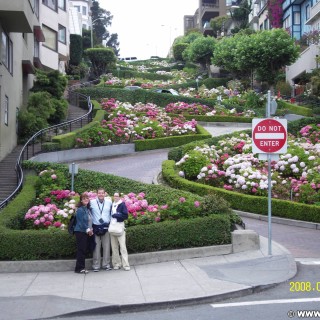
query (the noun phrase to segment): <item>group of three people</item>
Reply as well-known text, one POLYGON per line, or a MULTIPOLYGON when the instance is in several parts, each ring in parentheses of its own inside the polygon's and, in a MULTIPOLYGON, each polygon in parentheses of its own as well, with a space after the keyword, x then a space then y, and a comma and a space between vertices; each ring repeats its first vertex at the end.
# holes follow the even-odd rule
POLYGON ((77 248, 75 273, 89 273, 85 266, 85 259, 88 248, 93 250, 92 270, 97 273, 101 268, 108 271, 113 269, 118 271, 121 267, 128 272, 130 268, 126 246, 126 235, 125 230, 121 236, 116 236, 109 234, 108 229, 111 219, 115 219, 119 222, 122 222, 128 218, 128 211, 126 205, 122 201, 118 192, 114 193, 113 202, 107 195, 104 188, 97 189, 97 198, 89 200, 89 195, 85 192, 81 194, 80 199, 76 213, 76 224, 74 229, 74 233, 76 237, 77 248), (112 251, 112 265, 111 262, 111 249, 112 251), (120 247, 121 259, 119 254, 120 247), (102 257, 101 254, 101 247, 102 249, 102 257))

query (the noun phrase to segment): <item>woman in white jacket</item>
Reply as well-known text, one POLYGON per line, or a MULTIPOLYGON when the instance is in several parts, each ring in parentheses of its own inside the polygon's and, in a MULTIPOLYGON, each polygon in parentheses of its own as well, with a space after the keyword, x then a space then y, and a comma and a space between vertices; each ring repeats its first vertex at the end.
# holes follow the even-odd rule
MULTIPOLYGON (((126 245, 126 234, 125 230, 121 236, 114 236, 110 234, 111 241, 112 255, 112 259, 113 269, 116 270, 121 269, 121 265, 125 271, 130 271, 130 266, 128 260, 128 255, 126 245), (119 245, 120 246, 121 260, 119 253, 119 245)), ((128 211, 126 206, 124 202, 120 198, 120 196, 118 192, 114 193, 111 214, 112 218, 117 220, 118 222, 122 222, 128 218, 128 211)))

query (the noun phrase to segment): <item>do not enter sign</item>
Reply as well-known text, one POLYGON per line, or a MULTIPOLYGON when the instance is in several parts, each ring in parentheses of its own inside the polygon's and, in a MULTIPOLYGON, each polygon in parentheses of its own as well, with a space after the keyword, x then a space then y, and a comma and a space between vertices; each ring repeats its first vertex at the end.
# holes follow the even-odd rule
POLYGON ((253 153, 285 153, 287 150, 287 119, 275 119, 270 118, 266 119, 252 119, 252 149, 253 153))

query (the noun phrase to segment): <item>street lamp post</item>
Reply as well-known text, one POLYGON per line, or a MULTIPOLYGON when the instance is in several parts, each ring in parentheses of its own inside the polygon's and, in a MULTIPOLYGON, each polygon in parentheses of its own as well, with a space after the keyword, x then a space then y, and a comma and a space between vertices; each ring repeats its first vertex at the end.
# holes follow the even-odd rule
POLYGON ((98 18, 92 21, 92 17, 91 19, 91 48, 93 48, 93 26, 94 22, 98 21, 96 20, 101 20, 105 18, 98 18))

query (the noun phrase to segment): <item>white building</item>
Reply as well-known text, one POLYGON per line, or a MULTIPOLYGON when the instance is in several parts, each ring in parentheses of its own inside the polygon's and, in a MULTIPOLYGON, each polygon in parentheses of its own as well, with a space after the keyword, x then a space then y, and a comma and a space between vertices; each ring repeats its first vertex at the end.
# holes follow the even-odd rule
MULTIPOLYGON (((92 26, 91 19, 91 12, 92 0, 69 0, 70 7, 72 6, 78 13, 81 18, 81 29, 87 29, 87 30, 91 29, 91 24, 92 26)), ((76 33, 74 34, 78 34, 80 33, 76 33)), ((82 35, 82 30, 81 33, 82 35)))
POLYGON ((0 0, 0 32, 1 36, 0 51, 1 60, 0 69, 0 161, 17 146, 17 115, 19 110, 26 105, 30 89, 33 85, 35 68, 41 68, 47 70, 58 70, 64 73, 64 68, 69 56, 69 35, 68 0, 0 0))

